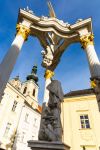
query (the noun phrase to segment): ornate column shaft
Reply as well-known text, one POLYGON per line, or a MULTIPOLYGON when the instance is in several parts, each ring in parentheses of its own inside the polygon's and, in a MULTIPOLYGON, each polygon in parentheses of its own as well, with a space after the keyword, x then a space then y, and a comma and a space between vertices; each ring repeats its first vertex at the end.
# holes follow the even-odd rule
POLYGON ((89 34, 89 35, 82 36, 80 39, 81 45, 82 43, 82 48, 84 48, 86 52, 87 56, 90 69, 91 77, 93 78, 100 77, 100 63, 97 55, 94 47, 94 42, 93 41, 94 37, 93 34, 89 34))
POLYGON ((93 88, 96 95, 98 106, 100 112, 100 64, 99 60, 95 51, 93 39, 95 37, 92 35, 85 35, 87 36, 82 36, 80 39, 82 46, 85 50, 87 55, 88 60, 91 74, 91 87, 93 88))
POLYGON ((3 93, 7 83, 9 79, 11 73, 15 64, 19 53, 25 40, 26 40, 30 32, 30 29, 24 25, 22 24, 17 24, 16 31, 17 29, 17 33, 15 38, 13 42, 12 43, 11 47, 8 51, 1 64, 0 65, 0 101, 2 97, 2 95, 3 93))
POLYGON ((54 77, 54 72, 50 71, 51 70, 46 70, 44 77, 45 77, 45 84, 44 95, 44 99, 43 103, 48 103, 49 97, 49 92, 47 88, 47 86, 51 83, 51 79, 53 75, 54 77))

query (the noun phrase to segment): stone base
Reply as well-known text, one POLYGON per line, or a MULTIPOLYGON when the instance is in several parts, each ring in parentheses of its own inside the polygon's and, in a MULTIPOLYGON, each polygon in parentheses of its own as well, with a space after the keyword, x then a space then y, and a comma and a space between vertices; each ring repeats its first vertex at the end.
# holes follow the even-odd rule
POLYGON ((54 142, 40 141, 36 141, 30 140, 32 141, 28 141, 28 145, 31 149, 32 150, 70 150, 70 147, 67 145, 61 142, 54 142))

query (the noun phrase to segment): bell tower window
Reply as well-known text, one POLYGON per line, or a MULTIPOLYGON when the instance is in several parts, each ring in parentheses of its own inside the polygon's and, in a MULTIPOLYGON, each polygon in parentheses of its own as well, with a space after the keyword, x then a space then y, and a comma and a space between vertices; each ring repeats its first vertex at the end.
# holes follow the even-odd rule
POLYGON ((23 93, 24 95, 26 93, 27 87, 25 87, 23 93))
POLYGON ((33 96, 35 96, 35 89, 33 89, 33 96))

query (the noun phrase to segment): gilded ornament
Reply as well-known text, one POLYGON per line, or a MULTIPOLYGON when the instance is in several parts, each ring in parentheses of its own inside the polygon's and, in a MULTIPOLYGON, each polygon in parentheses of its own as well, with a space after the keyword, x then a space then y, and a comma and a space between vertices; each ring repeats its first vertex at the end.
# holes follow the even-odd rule
POLYGON ((94 88, 96 87, 96 83, 95 79, 91 81, 91 87, 94 88))
POLYGON ((25 39, 23 40, 27 40, 27 38, 30 33, 30 29, 25 26, 21 24, 17 24, 16 28, 17 32, 17 35, 23 35, 21 36, 25 39))
POLYGON ((54 72, 53 72, 50 70, 46 70, 44 77, 47 79, 52 78, 50 77, 54 76, 54 72))
POLYGON ((95 35, 91 34, 89 35, 85 35, 81 37, 80 36, 80 41, 83 49, 84 47, 84 49, 89 45, 94 45, 94 40, 93 42, 94 36, 95 35))

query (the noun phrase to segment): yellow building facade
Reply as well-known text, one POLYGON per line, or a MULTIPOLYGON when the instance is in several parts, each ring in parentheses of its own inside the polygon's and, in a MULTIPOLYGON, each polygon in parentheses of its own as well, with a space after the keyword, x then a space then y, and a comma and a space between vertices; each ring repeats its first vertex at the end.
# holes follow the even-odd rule
POLYGON ((63 132, 64 134, 63 139, 64 143, 69 144, 67 145, 71 146, 71 150, 100 150, 100 113, 98 109, 97 100, 96 102, 96 97, 93 92, 93 89, 85 89, 87 90, 73 91, 65 95, 63 104, 62 105, 62 118, 63 132))

